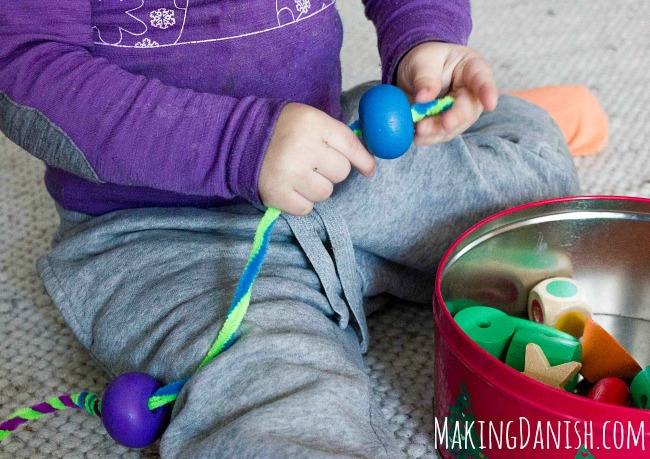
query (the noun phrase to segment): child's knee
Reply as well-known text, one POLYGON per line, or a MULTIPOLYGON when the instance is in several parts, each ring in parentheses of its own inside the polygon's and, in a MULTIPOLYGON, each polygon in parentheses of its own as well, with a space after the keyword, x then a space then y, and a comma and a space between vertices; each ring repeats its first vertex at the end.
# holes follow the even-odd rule
POLYGON ((507 96, 500 99, 500 112, 488 115, 494 115, 491 120, 479 120, 483 125, 465 135, 463 139, 465 144, 484 178, 500 191, 503 198, 523 202, 579 194, 579 188, 576 169, 561 131, 545 111, 522 100, 507 96))
POLYGON ((560 149, 563 154, 566 150, 566 143, 562 132, 551 116, 544 110, 536 105, 516 97, 501 94, 496 110, 490 113, 484 113, 470 130, 468 130, 468 134, 476 133, 493 135, 530 149, 536 150, 546 146, 552 149, 560 149))

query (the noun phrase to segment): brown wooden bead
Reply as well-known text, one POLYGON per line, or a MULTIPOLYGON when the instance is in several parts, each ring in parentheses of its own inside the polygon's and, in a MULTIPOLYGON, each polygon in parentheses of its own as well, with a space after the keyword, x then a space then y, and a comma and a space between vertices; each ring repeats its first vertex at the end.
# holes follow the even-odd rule
POLYGON ((555 366, 551 366, 543 351, 540 346, 534 343, 529 343, 526 347, 525 369, 523 373, 531 378, 548 385, 563 390, 568 382, 578 373, 581 367, 580 363, 574 361, 555 366))

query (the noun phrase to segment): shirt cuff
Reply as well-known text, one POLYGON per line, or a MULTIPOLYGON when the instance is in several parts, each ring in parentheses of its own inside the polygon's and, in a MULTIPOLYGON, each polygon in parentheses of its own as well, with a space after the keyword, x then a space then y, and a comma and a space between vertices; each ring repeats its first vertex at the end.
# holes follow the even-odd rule
POLYGON ((394 84, 394 76, 399 63, 406 53, 419 44, 430 41, 435 41, 455 44, 466 45, 472 28, 471 16, 468 5, 466 10, 456 4, 454 8, 442 6, 428 9, 416 8, 405 12, 398 18, 391 21, 378 31, 380 38, 380 55, 382 63, 382 83, 394 84))
POLYGON ((230 189, 234 194, 242 197, 250 202, 260 204, 261 200, 259 196, 258 185, 260 170, 278 118, 287 101, 263 99, 251 97, 247 97, 240 101, 237 111, 245 111, 247 116, 237 117, 233 118, 241 120, 240 125, 231 139, 222 139, 220 148, 230 144, 230 152, 227 167, 228 172, 226 180, 230 189))

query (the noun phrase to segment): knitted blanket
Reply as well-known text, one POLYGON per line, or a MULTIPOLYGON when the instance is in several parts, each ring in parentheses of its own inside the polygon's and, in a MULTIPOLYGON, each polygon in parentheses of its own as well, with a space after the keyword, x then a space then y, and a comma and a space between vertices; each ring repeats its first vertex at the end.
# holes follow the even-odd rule
MULTIPOLYGON (((610 146, 598 156, 576 158, 584 194, 605 194, 650 196, 650 143, 648 137, 650 121, 650 47, 650 8, 634 0, 619 0, 614 8, 607 0, 561 0, 531 1, 494 0, 474 3, 474 32, 469 44, 483 53, 493 65, 500 89, 509 90, 556 84, 583 84, 596 94, 610 117, 610 146)), ((46 250, 58 220, 52 203, 42 184, 43 165, 0 136, 0 339, 4 346, 0 361, 0 421, 15 410, 59 394, 87 390, 101 393, 109 378, 93 361, 68 330, 41 286, 33 263, 46 250)), ((378 401, 405 454, 411 458, 436 458, 432 435, 433 363, 433 320, 430 308, 395 302, 372 315, 369 322, 372 339, 365 361, 378 401)), ((0 448, 0 458, 85 457, 158 458, 154 447, 143 451, 125 449, 112 442, 98 420, 76 410, 57 414, 19 429, 0 448)), ((364 20, 360 1, 338 1, 338 6, 344 14, 345 38, 343 54, 345 88, 380 76, 372 26, 364 20)))

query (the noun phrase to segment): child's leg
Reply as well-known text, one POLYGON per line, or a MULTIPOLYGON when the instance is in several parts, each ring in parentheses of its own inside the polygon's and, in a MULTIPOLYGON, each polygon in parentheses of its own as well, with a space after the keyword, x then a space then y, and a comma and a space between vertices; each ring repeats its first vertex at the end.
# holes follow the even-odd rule
MULTIPOLYGON (((365 295, 387 292, 406 299, 430 304, 433 291, 434 275, 443 253, 462 232, 481 219, 506 208, 530 201, 579 193, 575 169, 561 132, 546 112, 532 104, 511 96, 502 96, 495 112, 485 114, 462 136, 446 144, 427 147, 414 147, 397 160, 380 160, 376 175, 368 180, 356 173, 337 187, 330 203, 345 218, 365 282, 365 295)), ((357 88, 346 95, 344 107, 352 108, 365 88, 357 88)), ((356 112, 349 116, 354 120, 356 112)))
MULTIPOLYGON (((324 293, 319 279, 284 220, 279 219, 274 229, 268 255, 253 289, 252 302, 235 344, 190 378, 175 404, 172 421, 161 441, 162 457, 215 458, 237 457, 290 458, 346 457, 389 458, 399 457, 393 436, 374 402, 363 367, 358 339, 351 327, 339 326, 339 316, 324 293)), ((253 234, 262 213, 247 205, 216 210, 180 209, 147 209, 117 212, 97 218, 63 211, 62 229, 50 254, 39 260, 39 269, 46 287, 78 338, 110 372, 144 371, 167 382, 186 376, 195 370, 216 337, 251 248, 253 234)))

